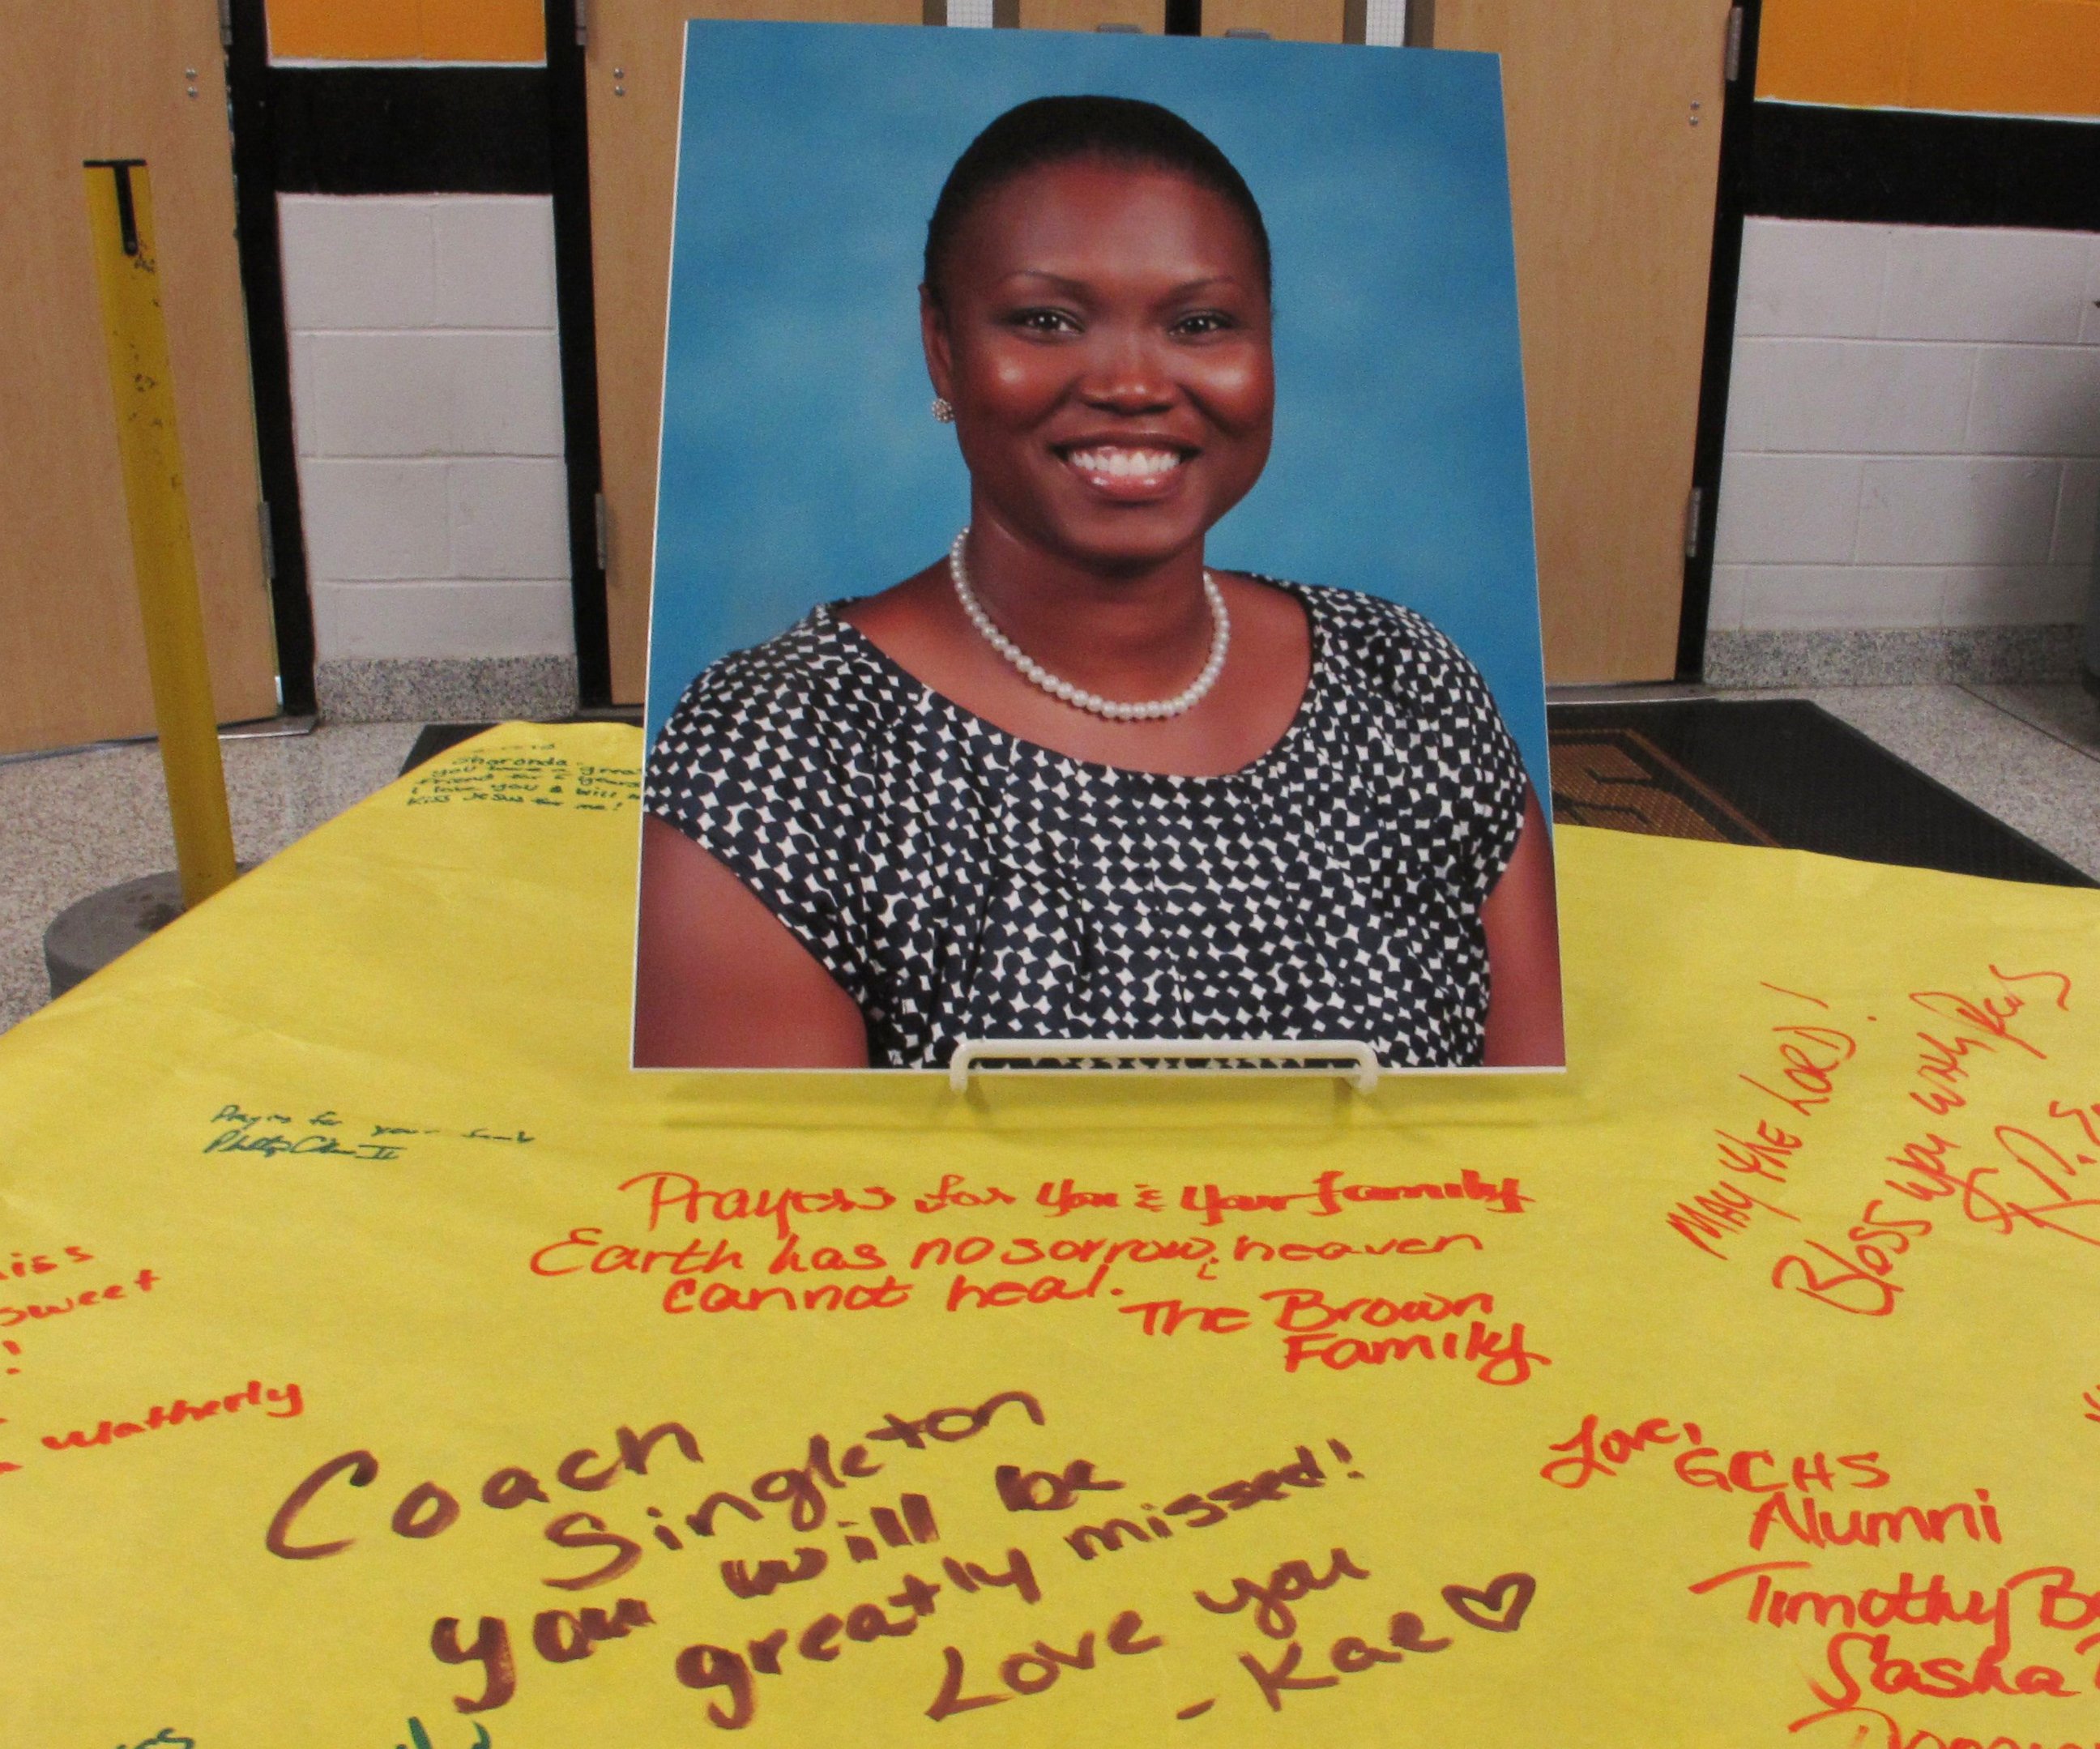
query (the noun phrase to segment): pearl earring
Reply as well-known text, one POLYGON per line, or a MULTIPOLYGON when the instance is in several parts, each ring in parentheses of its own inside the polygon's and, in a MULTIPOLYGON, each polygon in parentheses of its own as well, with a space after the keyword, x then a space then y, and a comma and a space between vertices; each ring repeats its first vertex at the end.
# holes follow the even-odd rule
POLYGON ((937 421, 945 424, 953 424, 955 416, 954 407, 946 398, 936 395, 932 401, 931 408, 932 416, 937 421))

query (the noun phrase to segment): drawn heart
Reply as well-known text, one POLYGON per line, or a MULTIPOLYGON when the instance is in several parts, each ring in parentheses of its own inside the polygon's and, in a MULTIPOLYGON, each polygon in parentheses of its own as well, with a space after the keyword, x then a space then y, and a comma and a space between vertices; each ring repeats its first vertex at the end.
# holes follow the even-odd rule
POLYGON ((1513 1632, 1518 1628, 1535 1595, 1536 1582, 1532 1575, 1512 1571, 1498 1576, 1480 1590, 1458 1584, 1445 1586, 1441 1594, 1449 1608, 1463 1621, 1477 1628, 1496 1632, 1513 1632))

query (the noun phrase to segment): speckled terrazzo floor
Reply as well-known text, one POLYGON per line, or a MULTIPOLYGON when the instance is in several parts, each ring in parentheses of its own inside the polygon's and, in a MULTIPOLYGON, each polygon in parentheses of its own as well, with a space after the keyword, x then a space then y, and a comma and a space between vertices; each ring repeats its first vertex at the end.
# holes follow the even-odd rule
POLYGON ((2100 703, 2076 685, 1859 687, 1806 694, 1890 751, 2090 875, 2100 879, 2100 703))
MULTIPOLYGON (((0 1030, 41 1007, 49 994, 42 949, 43 931, 60 910, 99 888, 174 866, 158 750, 147 744, 101 747, 51 757, 0 764, 0 1030)), ((421 725, 412 722, 325 727, 299 738, 224 740, 222 746, 237 855, 243 862, 259 862, 392 779, 421 725)))
MULTIPOLYGON (((2100 879, 2100 705, 2075 685, 1932 685, 1828 688, 1707 695, 1809 697, 1897 755, 2089 874, 2100 879)), ((34 1011, 47 997, 41 939, 57 911, 95 889, 174 865, 157 750, 148 745, 98 749, 0 764, 0 1030, 34 1011)), ((223 748, 237 852, 243 861, 260 861, 391 779, 421 726, 406 722, 323 727, 307 737, 226 741, 223 748)), ((1683 696, 1683 688, 1573 692, 1580 698, 1683 696)))
POLYGON ((1725 699, 1804 698, 1815 702, 1890 751, 2096 879, 2100 879, 2100 703, 2075 683, 1992 684, 1978 683, 1734 689, 1666 685, 1551 689, 1552 698, 1595 703, 1698 697, 1725 699))

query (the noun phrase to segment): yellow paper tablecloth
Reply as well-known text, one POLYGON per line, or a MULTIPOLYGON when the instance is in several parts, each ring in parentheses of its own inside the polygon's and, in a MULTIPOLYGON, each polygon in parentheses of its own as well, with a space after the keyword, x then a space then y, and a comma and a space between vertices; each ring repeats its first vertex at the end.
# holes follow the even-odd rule
POLYGON ((1549 1746, 2092 1744, 2100 1725, 2100 895, 1573 829, 1560 833, 1573 1071, 1564 1077, 1389 1077, 1368 1098, 1323 1080, 1006 1077, 952 1095, 942 1077, 634 1075, 626 1065, 639 738, 624 728, 497 730, 350 812, 0 1042, 0 1573, 12 1607, 0 1668, 0 1742, 12 1749, 631 1746, 781 1744, 1549 1746))

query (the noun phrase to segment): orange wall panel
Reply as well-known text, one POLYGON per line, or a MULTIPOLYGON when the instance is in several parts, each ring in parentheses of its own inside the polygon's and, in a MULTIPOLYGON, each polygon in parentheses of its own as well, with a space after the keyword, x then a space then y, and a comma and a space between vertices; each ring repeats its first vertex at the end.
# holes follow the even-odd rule
POLYGON ((2043 116, 2100 115, 2100 0, 1915 0, 1917 15, 1908 103, 1912 107, 2043 116))
POLYGON ((1758 86, 1759 97, 1855 107, 1893 107, 2040 116, 2100 116, 2100 0, 1767 0, 1762 15, 1758 86))
POLYGON ((408 60, 419 57, 422 0, 355 0, 346 5, 340 0, 268 0, 267 12, 271 55, 279 59, 408 60))
POLYGON ((1757 95, 1761 98, 1859 106, 1899 105, 1906 69, 1912 0, 1765 0, 1760 29, 1757 95))
POLYGON ((537 0, 423 0, 423 58, 430 59, 536 62, 545 59, 544 13, 537 0))
POLYGON ((507 62, 536 63, 545 59, 544 18, 537 0, 268 0, 271 50, 277 59, 507 62))

